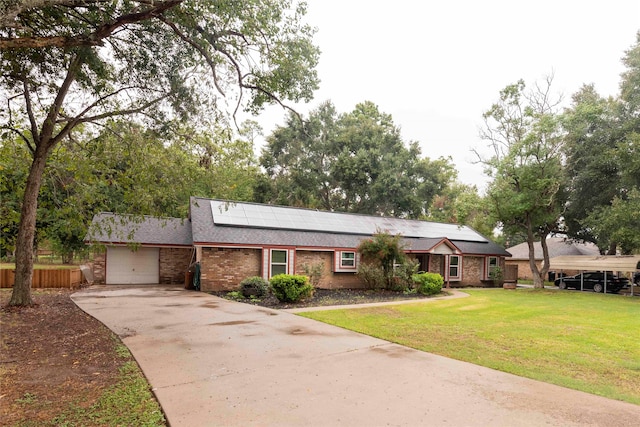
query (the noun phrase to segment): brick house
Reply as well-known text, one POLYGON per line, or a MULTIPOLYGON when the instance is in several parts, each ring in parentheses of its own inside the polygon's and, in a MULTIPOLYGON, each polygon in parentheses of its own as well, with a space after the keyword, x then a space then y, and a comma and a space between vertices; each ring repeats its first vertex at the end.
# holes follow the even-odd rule
MULTIPOLYGON (((599 255, 599 249, 595 244, 588 242, 579 242, 563 237, 550 237, 546 239, 550 259, 560 256, 594 256, 599 255)), ((516 266, 518 273, 518 278, 531 280, 533 278, 531 268, 529 262, 529 245, 525 242, 506 249, 512 256, 506 260, 506 266, 516 266)), ((542 269, 543 257, 542 247, 540 242, 534 242, 534 252, 535 262, 538 268, 542 269)), ((563 273, 569 275, 577 274, 578 270, 568 270, 563 273)), ((554 271, 551 277, 555 277, 554 271)))
POLYGON ((242 280, 251 276, 261 276, 267 279, 278 273, 303 274, 312 265, 323 270, 319 288, 355 288, 364 286, 356 274, 360 259, 357 248, 362 240, 370 237, 379 230, 401 235, 406 254, 420 263, 420 270, 440 273, 451 286, 482 286, 491 282, 489 276, 492 269, 504 266, 508 252, 467 226, 376 216, 318 211, 314 210, 192 197, 190 201, 190 210, 188 219, 158 219, 148 217, 140 220, 111 214, 99 214, 94 219, 88 241, 105 245, 106 250, 96 257, 94 275, 98 283, 184 283, 186 271, 197 262, 200 267, 200 284, 203 291, 235 290, 242 280))

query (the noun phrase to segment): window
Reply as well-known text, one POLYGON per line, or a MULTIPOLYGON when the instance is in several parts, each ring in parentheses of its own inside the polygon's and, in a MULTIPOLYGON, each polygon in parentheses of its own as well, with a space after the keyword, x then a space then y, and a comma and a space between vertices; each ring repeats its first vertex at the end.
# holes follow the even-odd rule
POLYGON ((449 258, 449 279, 452 280, 460 280, 461 276, 460 256, 456 255, 450 255, 449 258))
POLYGON ((287 250, 271 250, 271 272, 270 277, 280 274, 287 274, 287 250))
POLYGON ((487 278, 492 278, 492 274, 495 269, 498 268, 498 257, 488 257, 487 260, 487 270, 486 268, 487 274, 487 278))
POLYGON ((359 260, 358 254, 354 251, 340 251, 336 250, 334 253, 333 272, 346 272, 355 273, 357 269, 357 265, 359 260))
POLYGON ((355 252, 346 252, 342 251, 341 254, 340 267, 343 268, 355 268, 355 252))

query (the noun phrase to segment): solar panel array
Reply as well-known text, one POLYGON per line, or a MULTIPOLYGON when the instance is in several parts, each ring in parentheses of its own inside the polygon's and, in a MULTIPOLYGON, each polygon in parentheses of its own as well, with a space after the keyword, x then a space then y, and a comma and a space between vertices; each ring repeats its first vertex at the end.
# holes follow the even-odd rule
POLYGON ((310 231, 370 235, 379 230, 408 237, 429 238, 437 238, 446 237, 451 240, 461 240, 483 242, 488 241, 471 229, 465 226, 404 219, 329 212, 277 206, 220 201, 211 201, 211 208, 215 225, 310 231))

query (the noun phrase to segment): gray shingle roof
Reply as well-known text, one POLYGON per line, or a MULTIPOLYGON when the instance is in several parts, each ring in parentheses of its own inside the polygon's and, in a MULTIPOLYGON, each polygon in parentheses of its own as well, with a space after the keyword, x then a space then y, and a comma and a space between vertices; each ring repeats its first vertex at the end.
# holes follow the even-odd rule
MULTIPOLYGON (((372 234, 351 234, 342 232, 320 231, 293 230, 274 228, 267 228, 245 225, 229 224, 228 220, 221 224, 215 224, 210 199, 192 197, 191 201, 190 214, 192 225, 194 244, 224 244, 241 245, 288 246, 322 248, 356 248, 362 240, 368 238, 372 234)), ((445 235, 440 236, 408 237, 404 238, 403 242, 407 248, 416 251, 427 251, 443 239, 447 238, 465 254, 510 256, 504 249, 468 227, 465 226, 463 235, 470 240, 460 240, 452 239, 445 235)), ((435 224, 432 228, 422 226, 413 228, 449 230, 458 226, 449 224, 429 223, 425 221, 413 221, 418 223, 435 224)), ((384 218, 384 222, 393 226, 396 221, 403 227, 410 220, 391 218, 384 218)), ((378 218, 369 216, 357 215, 350 215, 351 220, 378 218)), ((241 202, 233 202, 233 206, 245 205, 241 202)), ((346 215, 322 212, 326 215, 346 215)))
MULTIPOLYGON (((557 256, 580 255, 599 255, 598 247, 592 243, 582 243, 561 237, 553 237, 547 239, 547 243, 550 259, 557 256)), ((511 260, 529 260, 529 250, 526 242, 506 249, 512 256, 511 260)), ((541 242, 534 242, 534 252, 536 260, 542 260, 543 258, 541 242)))
POLYGON ((141 217, 130 215, 121 215, 110 213, 100 213, 94 217, 85 241, 105 243, 137 243, 151 245, 191 246, 193 243, 191 225, 190 221, 176 218, 159 218, 147 216, 141 217))

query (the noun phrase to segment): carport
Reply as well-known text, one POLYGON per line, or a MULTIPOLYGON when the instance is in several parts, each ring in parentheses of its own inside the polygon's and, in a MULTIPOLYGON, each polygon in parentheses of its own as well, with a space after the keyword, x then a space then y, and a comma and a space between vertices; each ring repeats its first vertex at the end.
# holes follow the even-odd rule
MULTIPOLYGON (((602 255, 598 256, 560 256, 550 259, 550 270, 555 270, 557 271, 567 269, 580 271, 581 273, 587 271, 593 271, 632 272, 640 271, 640 255, 618 256, 609 255, 609 256, 602 255)), ((631 296, 633 296, 633 281, 631 281, 631 296)), ((606 294, 606 273, 605 276, 605 287, 604 291, 606 294)))

